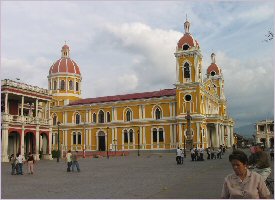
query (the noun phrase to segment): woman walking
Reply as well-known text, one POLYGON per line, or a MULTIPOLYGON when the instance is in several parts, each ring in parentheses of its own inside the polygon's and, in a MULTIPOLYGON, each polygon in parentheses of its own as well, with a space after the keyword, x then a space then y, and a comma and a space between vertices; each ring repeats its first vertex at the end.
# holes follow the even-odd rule
POLYGON ((34 162, 35 162, 33 154, 30 153, 32 152, 29 152, 27 161, 28 167, 28 174, 33 174, 34 172, 34 162))

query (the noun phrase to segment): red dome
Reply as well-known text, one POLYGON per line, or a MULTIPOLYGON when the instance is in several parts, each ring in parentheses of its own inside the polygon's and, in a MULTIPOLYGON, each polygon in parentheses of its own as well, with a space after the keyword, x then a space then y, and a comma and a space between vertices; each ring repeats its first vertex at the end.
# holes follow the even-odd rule
POLYGON ((62 48, 64 50, 65 49, 69 49, 69 46, 65 44, 62 48))
POLYGON ((221 73, 221 69, 214 63, 213 63, 208 67, 207 72, 207 74, 210 74, 213 70, 215 73, 215 75, 220 75, 221 73))
MULTIPOLYGON (((50 75, 56 73, 72 73, 76 74, 81 75, 79 68, 79 66, 73 60, 69 58, 65 58, 63 57, 55 62, 50 68, 49 73, 50 75)), ((63 47, 66 46, 65 44, 63 47)))
POLYGON ((187 33, 185 33, 182 38, 178 41, 178 47, 180 50, 183 46, 184 45, 186 44, 190 47, 199 47, 199 43, 195 40, 191 34, 187 33))

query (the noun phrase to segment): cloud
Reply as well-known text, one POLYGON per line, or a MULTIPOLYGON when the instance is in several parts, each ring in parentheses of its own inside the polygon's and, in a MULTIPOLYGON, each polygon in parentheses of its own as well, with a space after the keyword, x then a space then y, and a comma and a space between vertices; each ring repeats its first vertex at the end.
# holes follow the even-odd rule
POLYGON ((256 119, 265 119, 267 116, 272 117, 274 114, 274 78, 273 59, 269 57, 257 57, 248 59, 238 60, 228 56, 223 52, 216 52, 217 63, 221 68, 224 76, 225 84, 225 94, 227 98, 231 116, 236 119, 236 125, 240 126, 250 122, 251 124, 251 118, 256 119))

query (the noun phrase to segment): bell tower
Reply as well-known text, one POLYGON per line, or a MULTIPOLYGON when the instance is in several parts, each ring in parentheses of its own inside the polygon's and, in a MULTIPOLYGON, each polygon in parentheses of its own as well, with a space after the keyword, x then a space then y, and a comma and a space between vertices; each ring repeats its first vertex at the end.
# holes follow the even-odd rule
POLYGON ((176 84, 181 84, 198 82, 202 82, 202 69, 201 65, 202 61, 202 55, 200 49, 199 43, 194 38, 190 32, 190 22, 186 21, 184 24, 184 30, 185 30, 184 34, 178 42, 176 49, 176 51, 174 54, 176 58, 176 67, 177 77, 176 84))

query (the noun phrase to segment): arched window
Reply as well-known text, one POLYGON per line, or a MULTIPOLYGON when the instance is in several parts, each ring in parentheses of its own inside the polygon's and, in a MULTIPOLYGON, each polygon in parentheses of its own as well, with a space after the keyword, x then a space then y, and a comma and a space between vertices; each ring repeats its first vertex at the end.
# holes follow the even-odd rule
POLYGON ((80 132, 78 133, 77 144, 82 144, 82 141, 81 143, 82 139, 82 136, 80 132))
POLYGON ((188 50, 189 49, 189 45, 185 44, 186 45, 183 45, 182 49, 184 50, 188 50))
POLYGON ((126 112, 126 121, 131 121, 132 119, 132 114, 131 110, 128 109, 126 112))
POLYGON ((75 146, 77 138, 77 135, 74 131, 73 134, 73 143, 75 146))
POLYGON ((98 122, 100 123, 104 123, 104 112, 101 110, 100 109, 98 116, 98 122))
POLYGON ((73 90, 74 88, 73 81, 71 79, 69 82, 69 90, 73 90))
POLYGON ((184 78, 190 78, 190 68, 188 63, 185 63, 184 66, 184 78))
POLYGON ((110 122, 111 120, 110 112, 107 112, 107 122, 110 122))
POLYGON ((60 84, 60 88, 61 90, 65 90, 65 81, 63 80, 61 80, 60 84))
POLYGON ((128 135, 127 130, 124 130, 124 143, 128 143, 128 135))
POLYGON ((153 142, 157 142, 157 129, 155 127, 153 130, 153 142))
POLYGON ((215 71, 211 71, 210 75, 211 73, 211 76, 215 76, 216 74, 216 72, 215 71))
POLYGON ((79 91, 79 84, 80 83, 76 82, 76 91, 79 91))
POLYGON ((76 124, 80 124, 80 116, 78 112, 75 116, 75 122, 76 124))
POLYGON ((57 125, 57 116, 55 114, 53 117, 53 125, 57 125))
POLYGON ((57 81, 54 81, 53 88, 55 90, 57 90, 57 81))
POLYGON ((133 130, 131 128, 129 131, 129 142, 132 143, 133 143, 133 130))
POLYGON ((163 142, 164 140, 163 133, 163 129, 161 127, 159 130, 159 142, 163 142))
POLYGON ((155 111, 155 116, 156 120, 162 119, 161 118, 161 112, 160 108, 157 108, 155 111))
POLYGON ((93 113, 93 123, 96 123, 96 117, 97 119, 96 114, 96 113, 93 113))

